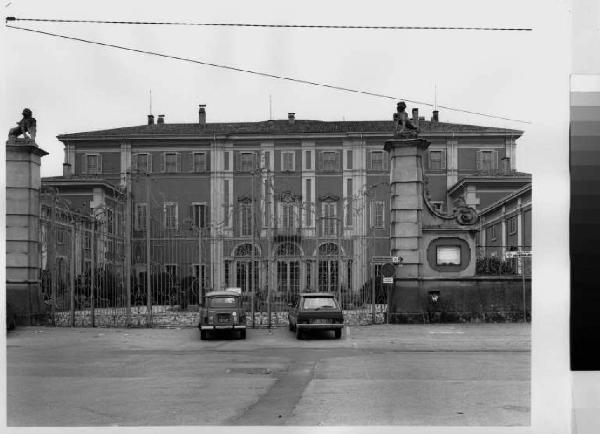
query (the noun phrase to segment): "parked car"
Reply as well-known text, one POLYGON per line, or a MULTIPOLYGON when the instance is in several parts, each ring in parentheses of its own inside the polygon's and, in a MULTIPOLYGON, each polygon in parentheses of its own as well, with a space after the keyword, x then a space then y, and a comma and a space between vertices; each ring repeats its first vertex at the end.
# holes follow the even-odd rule
POLYGON ((16 325, 16 313, 13 308, 11 304, 7 302, 6 307, 6 324, 7 330, 11 330, 15 329, 16 325))
POLYGON ((304 332, 314 330, 333 330, 336 339, 341 338, 344 320, 342 310, 334 295, 330 293, 300 293, 296 302, 290 306, 288 313, 289 331, 296 331, 296 339, 302 339, 304 332))
POLYGON ((246 320, 245 311, 242 305, 242 300, 240 292, 227 291, 214 291, 206 293, 203 306, 200 310, 200 321, 199 326, 201 340, 207 339, 209 331, 227 331, 239 334, 239 338, 246 339, 246 320))

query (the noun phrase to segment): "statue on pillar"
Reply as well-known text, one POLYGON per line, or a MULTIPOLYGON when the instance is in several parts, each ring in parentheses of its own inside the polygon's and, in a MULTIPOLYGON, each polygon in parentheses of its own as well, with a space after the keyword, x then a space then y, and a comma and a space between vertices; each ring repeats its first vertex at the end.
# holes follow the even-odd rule
POLYGON ((418 133, 418 129, 411 121, 408 116, 406 112, 406 105, 404 101, 400 101, 397 105, 397 112, 393 115, 394 123, 394 136, 407 136, 416 137, 418 133))
POLYGON ((10 141, 15 140, 19 135, 23 135, 23 138, 28 139, 35 141, 36 133, 36 119, 32 117, 32 112, 29 108, 25 108, 22 113, 23 117, 17 124, 19 126, 9 129, 8 140, 10 141))

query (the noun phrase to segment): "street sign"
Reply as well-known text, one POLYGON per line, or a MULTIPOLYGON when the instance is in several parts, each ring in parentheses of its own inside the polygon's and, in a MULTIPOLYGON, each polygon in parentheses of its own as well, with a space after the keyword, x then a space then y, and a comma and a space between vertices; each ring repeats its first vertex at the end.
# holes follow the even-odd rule
POLYGON ((398 256, 372 256, 371 259, 371 263, 374 264, 383 264, 388 263, 399 264, 402 260, 402 258, 398 256))
POLYGON ((530 251, 525 251, 520 250, 516 251, 507 251, 505 254, 505 258, 507 259, 523 257, 532 257, 532 252, 530 251))
POLYGON ((394 278, 392 277, 383 277, 383 283, 386 284, 393 284, 394 280, 394 278))
POLYGON ((395 276, 396 270, 396 266, 391 263, 386 263, 381 266, 380 272, 381 274, 384 278, 392 278, 395 276))

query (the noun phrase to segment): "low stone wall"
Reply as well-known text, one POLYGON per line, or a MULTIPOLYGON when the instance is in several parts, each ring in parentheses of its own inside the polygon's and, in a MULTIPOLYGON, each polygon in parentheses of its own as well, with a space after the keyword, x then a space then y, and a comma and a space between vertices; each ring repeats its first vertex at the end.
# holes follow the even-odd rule
MULTIPOLYGON (((190 327, 197 327, 200 320, 198 308, 192 308, 185 310, 181 310, 177 307, 165 306, 155 306, 152 313, 151 326, 161 328, 190 327)), ((94 321, 95 327, 112 327, 123 328, 127 327, 127 312, 125 308, 117 308, 113 309, 95 309, 94 321)), ((344 311, 345 325, 367 325, 372 324, 371 307, 360 310, 344 311)), ((131 327, 147 327, 146 307, 136 307, 131 309, 131 327)), ((75 311, 74 327, 92 327, 91 311, 75 311)), ((271 327, 288 327, 288 322, 287 312, 271 312, 271 327)), ((54 325, 61 327, 71 327, 71 312, 56 312, 54 318, 54 325)), ((254 328, 267 328, 269 323, 267 312, 254 312, 254 328)), ((387 306, 377 304, 376 309, 375 323, 380 324, 385 323, 387 306)), ((252 327, 252 314, 246 314, 246 323, 248 327, 252 327)))
POLYGON ((526 311, 527 320, 531 321, 531 279, 526 279, 524 283, 521 277, 513 277, 494 276, 453 279, 409 279, 396 281, 390 295, 390 323, 441 323, 464 322, 522 322, 526 311), (437 296, 436 302, 431 298, 432 293, 437 296))

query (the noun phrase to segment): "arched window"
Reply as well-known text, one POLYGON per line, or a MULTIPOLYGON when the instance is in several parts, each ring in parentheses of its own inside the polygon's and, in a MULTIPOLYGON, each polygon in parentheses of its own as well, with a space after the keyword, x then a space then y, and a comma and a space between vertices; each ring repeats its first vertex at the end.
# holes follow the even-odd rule
POLYGON ((275 252, 276 256, 295 257, 300 257, 301 253, 300 249, 296 244, 287 242, 289 243, 283 243, 278 246, 275 252))
MULTIPOLYGON (((237 257, 248 257, 252 256, 252 245, 248 243, 247 243, 239 246, 238 246, 234 252, 234 256, 237 257)), ((254 250, 254 254, 255 256, 259 256, 259 252, 255 245, 254 250)))
POLYGON ((325 243, 319 246, 319 256, 334 256, 339 254, 339 248, 337 244, 333 243, 325 243))

